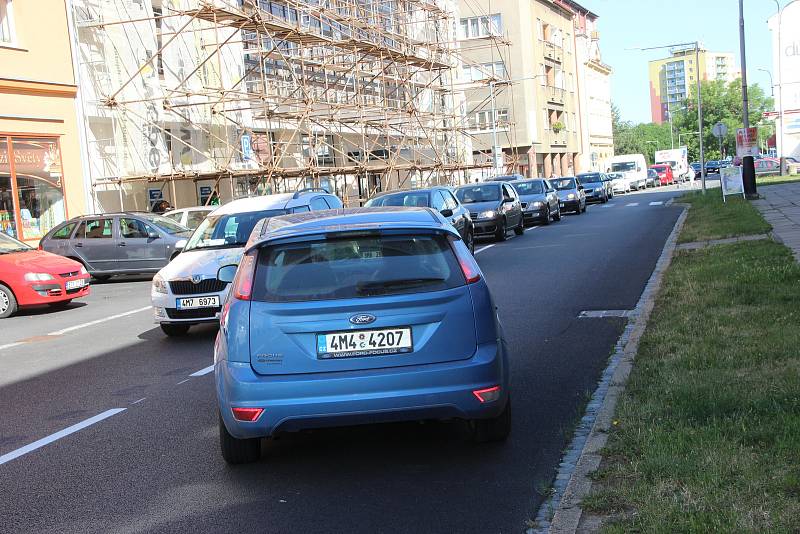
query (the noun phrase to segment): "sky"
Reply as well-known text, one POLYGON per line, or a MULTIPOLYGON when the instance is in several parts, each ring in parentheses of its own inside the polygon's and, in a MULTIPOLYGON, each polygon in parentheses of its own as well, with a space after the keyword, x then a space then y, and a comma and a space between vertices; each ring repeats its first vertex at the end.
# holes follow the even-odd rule
MULTIPOLYGON (((640 48, 701 40, 707 49, 717 52, 734 52, 739 66, 739 15, 738 0, 576 0, 582 5, 599 16, 600 45, 603 61, 615 69, 612 78, 612 100, 620 109, 623 119, 635 122, 651 122, 649 94, 648 61, 669 56, 669 50, 648 51, 626 50, 632 48, 640 48)), ((774 0, 745 0, 745 13, 748 84, 757 83, 770 95, 770 76, 756 69, 761 68, 772 70, 772 37, 765 21, 778 11, 774 0)), ((780 0, 782 6, 789 0, 780 0)))

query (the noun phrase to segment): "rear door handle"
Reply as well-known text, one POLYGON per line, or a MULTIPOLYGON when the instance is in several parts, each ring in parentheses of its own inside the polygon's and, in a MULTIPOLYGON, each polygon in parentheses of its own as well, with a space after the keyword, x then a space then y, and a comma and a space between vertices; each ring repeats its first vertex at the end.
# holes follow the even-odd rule
POLYGON ((79 242, 77 243, 76 243, 73 245, 77 248, 82 248, 83 246, 83 244, 79 242))

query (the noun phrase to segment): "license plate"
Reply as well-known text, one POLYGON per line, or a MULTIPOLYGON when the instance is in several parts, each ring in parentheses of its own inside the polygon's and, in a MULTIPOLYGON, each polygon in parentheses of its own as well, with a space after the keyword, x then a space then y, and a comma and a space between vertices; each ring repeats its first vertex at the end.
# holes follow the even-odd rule
POLYGON ((412 352, 413 348, 411 330, 408 326, 388 329, 374 330, 358 330, 321 334, 317 334, 317 353, 319 358, 326 359, 397 354, 412 352))
POLYGON ((85 280, 83 279, 78 279, 80 280, 75 280, 67 281, 65 285, 66 286, 66 290, 72 290, 81 288, 85 286, 85 280))
POLYGON ((176 308, 180 310, 206 308, 214 308, 220 306, 220 297, 215 295, 213 296, 204 296, 185 298, 180 298, 176 299, 176 308))

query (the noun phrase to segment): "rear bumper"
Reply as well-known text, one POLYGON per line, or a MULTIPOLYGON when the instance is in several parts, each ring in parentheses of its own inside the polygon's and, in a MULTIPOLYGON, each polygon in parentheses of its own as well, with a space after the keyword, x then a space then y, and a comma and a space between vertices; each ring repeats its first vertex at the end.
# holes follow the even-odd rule
POLYGON ((267 437, 279 432, 336 426, 413 420, 458 418, 469 419, 494 417, 500 414, 507 401, 507 367, 503 345, 494 343, 480 346, 472 358, 456 362, 352 372, 269 376, 256 375, 248 363, 216 361, 215 375, 219 409, 228 431, 237 438, 267 437), (251 423, 234 420, 231 411, 232 407, 256 407, 265 409, 258 421, 251 423), (501 385, 502 395, 497 401, 481 403, 472 391, 501 385))

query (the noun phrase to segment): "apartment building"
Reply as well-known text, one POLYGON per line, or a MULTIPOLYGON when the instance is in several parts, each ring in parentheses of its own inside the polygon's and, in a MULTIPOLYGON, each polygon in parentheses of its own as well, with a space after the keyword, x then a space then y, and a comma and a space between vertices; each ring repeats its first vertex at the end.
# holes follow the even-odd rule
POLYGON ((205 203, 215 192, 223 201, 239 197, 322 186, 356 206, 379 190, 439 183, 460 183, 472 166, 472 141, 460 130, 462 99, 454 86, 456 69, 455 0, 329 0, 325 2, 288 0, 74 0, 81 82, 95 209, 147 209, 162 198, 179 207, 205 203))
POLYGON ((0 0, 0 119, 0 231, 34 244, 53 227, 73 215, 83 213, 87 206, 81 161, 80 141, 76 111, 76 85, 71 52, 67 7, 64 0, 0 0))
MULTIPOLYGON (((527 176, 569 175, 591 168, 580 154, 591 153, 588 130, 589 99, 596 89, 603 93, 595 104, 601 101, 610 103, 607 79, 594 88, 581 87, 582 83, 596 82, 604 71, 607 78, 610 69, 595 61, 597 76, 589 76, 582 71, 600 56, 593 49, 591 28, 597 18, 575 2, 560 0, 496 0, 491 3, 491 11, 473 2, 460 0, 460 38, 462 53, 470 64, 477 65, 464 70, 460 81, 468 88, 466 114, 471 133, 482 146, 497 144, 497 153, 502 153, 493 170, 482 172, 483 177, 493 173, 517 173, 527 176), (494 46, 478 46, 479 41, 492 41, 494 46), (581 91, 586 91, 583 105, 581 91)), ((475 153, 478 158, 488 155, 475 153)))
POLYGON ((702 81, 719 80, 730 82, 735 80, 741 76, 733 53, 710 52, 700 44, 699 57, 699 65, 694 47, 672 49, 669 57, 649 62, 649 83, 652 121, 659 124, 667 120, 669 111, 681 106, 683 102, 690 94, 691 89, 697 82, 698 75, 702 81))

